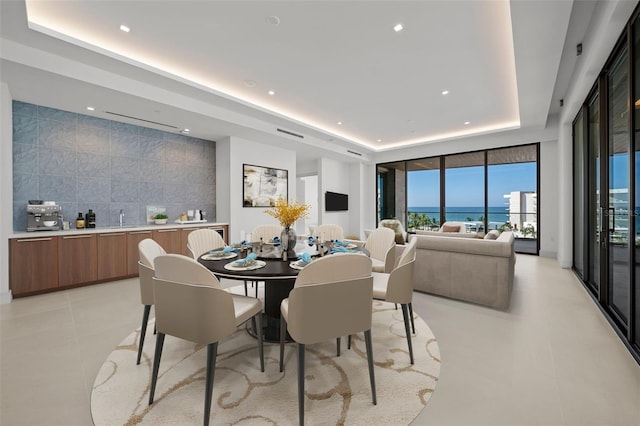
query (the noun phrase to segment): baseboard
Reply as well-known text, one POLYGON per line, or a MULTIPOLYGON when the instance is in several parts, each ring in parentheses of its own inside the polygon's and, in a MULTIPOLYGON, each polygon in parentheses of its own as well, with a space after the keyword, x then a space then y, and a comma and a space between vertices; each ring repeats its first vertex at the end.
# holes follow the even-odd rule
POLYGON ((0 293, 0 304, 7 304, 11 303, 13 299, 12 295, 11 290, 8 290, 8 291, 0 293))
POLYGON ((540 258, 541 257, 557 259, 557 252, 553 251, 542 251, 542 249, 539 253, 540 258))

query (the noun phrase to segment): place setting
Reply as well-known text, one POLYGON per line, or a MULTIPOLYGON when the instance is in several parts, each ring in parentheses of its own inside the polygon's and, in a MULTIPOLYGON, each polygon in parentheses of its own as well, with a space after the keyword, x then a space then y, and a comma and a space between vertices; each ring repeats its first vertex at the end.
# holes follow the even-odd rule
POLYGON ((305 252, 298 256, 298 260, 291 262, 290 262, 289 266, 294 269, 301 270, 312 262, 313 260, 310 254, 306 252, 305 252))
POLYGON ((249 253, 245 258, 230 262, 224 265, 225 269, 233 271, 246 271, 258 269, 262 268, 266 266, 266 262, 258 259, 256 253, 249 253))
POLYGON ((204 260, 225 260, 234 258, 238 256, 239 249, 228 246, 226 246, 220 250, 212 250, 204 254, 200 257, 204 260))

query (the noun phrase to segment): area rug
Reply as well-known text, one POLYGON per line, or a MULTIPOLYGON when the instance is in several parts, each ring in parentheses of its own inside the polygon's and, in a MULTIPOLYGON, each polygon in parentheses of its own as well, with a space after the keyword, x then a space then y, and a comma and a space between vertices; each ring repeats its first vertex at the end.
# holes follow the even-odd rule
MULTIPOLYGON (((362 334, 353 336, 351 349, 347 350, 346 339, 342 341, 341 357, 337 357, 335 341, 306 346, 305 422, 310 425, 401 425, 410 423, 425 407, 436 387, 440 370, 440 356, 438 344, 431 330, 420 317, 415 316, 415 334, 412 339, 416 364, 410 365, 401 309, 395 309, 393 304, 374 301, 372 333, 377 399, 377 406, 372 403, 364 338, 362 334)), ((138 329, 123 340, 108 357, 96 377, 91 397, 91 411, 95 425, 182 425, 201 424, 203 420, 206 347, 168 336, 165 340, 154 404, 149 406, 148 401, 155 337, 151 331, 146 334, 142 364, 136 365, 138 329)), ((287 344, 285 352, 285 372, 279 373, 279 344, 265 343, 265 373, 260 372, 256 340, 243 329, 239 329, 235 334, 219 343, 210 422, 215 425, 294 425, 298 423, 297 386, 297 366, 295 344, 287 344)), ((147 330, 154 330, 152 320, 147 330)))

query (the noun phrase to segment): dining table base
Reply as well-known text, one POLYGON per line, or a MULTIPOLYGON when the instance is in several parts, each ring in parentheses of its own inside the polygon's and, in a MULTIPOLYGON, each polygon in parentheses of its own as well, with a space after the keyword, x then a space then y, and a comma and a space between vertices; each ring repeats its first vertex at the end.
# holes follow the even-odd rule
MULTIPOLYGON (((263 332, 263 341, 277 344, 280 340, 280 326, 281 316, 280 307, 282 300, 286 299, 293 288, 295 283, 295 279, 289 280, 266 280, 265 283, 264 313, 262 318, 263 332)), ((249 333, 255 337, 255 331, 252 327, 248 327, 249 333)), ((293 341, 287 332, 285 340, 289 342, 293 341)))

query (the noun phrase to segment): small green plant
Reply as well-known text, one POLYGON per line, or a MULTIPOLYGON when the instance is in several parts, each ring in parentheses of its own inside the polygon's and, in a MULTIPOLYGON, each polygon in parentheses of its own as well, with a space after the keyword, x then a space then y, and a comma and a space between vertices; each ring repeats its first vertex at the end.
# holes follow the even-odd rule
POLYGON ((158 214, 154 216, 154 219, 168 219, 168 216, 165 214, 158 214))

